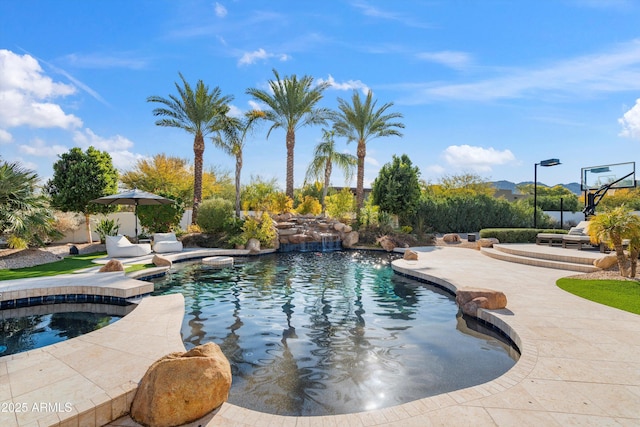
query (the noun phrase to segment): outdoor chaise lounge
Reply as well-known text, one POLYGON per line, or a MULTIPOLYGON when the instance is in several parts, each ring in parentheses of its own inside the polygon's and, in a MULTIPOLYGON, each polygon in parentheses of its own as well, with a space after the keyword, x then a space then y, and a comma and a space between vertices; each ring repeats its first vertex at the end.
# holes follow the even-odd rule
POLYGON ((153 250, 157 253, 178 252, 182 251, 183 247, 182 242, 178 241, 176 237, 175 233, 155 233, 153 236, 153 250))
POLYGON ((536 236, 536 244, 547 243, 551 247, 554 243, 561 244, 563 243, 563 237, 567 235, 563 233, 538 233, 536 236))
POLYGON ((133 244, 124 236, 106 236, 106 245, 107 253, 110 258, 129 257, 134 257, 146 255, 151 253, 151 244, 133 244))

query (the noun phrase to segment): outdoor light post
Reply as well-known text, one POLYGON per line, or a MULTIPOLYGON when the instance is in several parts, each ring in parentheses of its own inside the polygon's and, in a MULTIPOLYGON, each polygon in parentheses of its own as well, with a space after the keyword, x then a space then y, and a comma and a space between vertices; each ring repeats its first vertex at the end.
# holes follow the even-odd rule
POLYGON ((537 166, 539 165, 544 167, 548 167, 555 166, 561 164, 559 159, 548 159, 534 164, 534 201, 533 208, 534 206, 533 213, 533 229, 537 228, 537 166))

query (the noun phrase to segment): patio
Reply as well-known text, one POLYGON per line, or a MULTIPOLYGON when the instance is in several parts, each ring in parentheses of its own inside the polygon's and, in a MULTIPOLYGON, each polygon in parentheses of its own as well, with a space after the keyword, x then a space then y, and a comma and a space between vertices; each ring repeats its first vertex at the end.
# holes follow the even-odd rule
MULTIPOLYGON (((522 356, 513 368, 501 377, 487 383, 389 408, 349 415, 314 417, 284 417, 259 413, 228 404, 192 425, 257 426, 272 425, 311 426, 385 426, 472 425, 477 426, 546 425, 640 425, 640 363, 637 356, 640 349, 640 316, 594 303, 564 292, 554 285, 558 278, 577 274, 572 271, 517 264, 491 258, 478 251, 443 247, 414 248, 419 252, 419 261, 395 260, 394 267, 398 272, 439 283, 452 289, 465 286, 484 287, 504 291, 508 299, 507 309, 481 313, 482 318, 500 328, 512 338, 522 351, 522 356)), ((16 369, 18 363, 24 367, 27 360, 39 360, 43 349, 0 359, 0 403, 25 401, 29 399, 53 400, 77 402, 72 394, 64 395, 56 383, 61 379, 48 375, 39 375, 35 382, 33 369, 16 369), (28 394, 19 388, 24 380, 34 385, 28 394)), ((25 419, 14 414, 0 413, 1 425, 36 425, 77 426, 81 415, 93 411, 95 425, 102 425, 96 415, 104 400, 91 407, 77 407, 75 413, 42 414, 25 419)), ((136 384, 144 371, 142 367, 154 357, 169 349, 156 346, 152 354, 147 354, 139 367, 131 370, 123 369, 122 358, 107 362, 99 369, 104 376, 121 375, 130 384, 136 384)), ((184 311, 173 302, 171 320, 154 339, 179 348, 179 321, 175 313, 184 311)), ((69 375, 84 375, 66 359, 81 337, 56 345, 56 362, 65 365, 69 375)), ((144 336, 157 329, 153 324, 141 322, 129 330, 130 336, 144 336)), ((141 309, 142 305, 130 315, 111 326, 84 336, 96 346, 93 334, 117 332, 117 326, 141 309)), ((127 416, 112 422, 108 426, 136 426, 127 416)), ((579 256, 580 251, 564 249, 579 256)))

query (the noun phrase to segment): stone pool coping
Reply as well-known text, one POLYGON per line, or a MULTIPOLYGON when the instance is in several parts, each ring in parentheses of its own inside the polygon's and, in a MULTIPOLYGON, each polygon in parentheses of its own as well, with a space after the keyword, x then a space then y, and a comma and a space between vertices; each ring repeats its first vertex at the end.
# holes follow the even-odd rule
MULTIPOLYGON (((419 261, 394 260, 394 270, 456 288, 463 286, 487 287, 505 292, 508 299, 507 309, 494 311, 480 310, 479 317, 502 328, 518 345, 522 354, 515 366, 503 375, 490 382, 384 409, 346 415, 314 417, 287 417, 260 413, 226 403, 208 416, 192 424, 205 426, 258 426, 271 425, 294 426, 340 426, 519 425, 640 425, 640 364, 637 360, 640 348, 640 316, 590 302, 564 292, 554 285, 558 278, 576 273, 510 263, 489 258, 474 250, 438 247, 413 248, 419 252, 419 261)), ((0 413, 1 425, 34 425, 79 426, 80 414, 93 414, 94 425, 99 425, 109 406, 113 419, 130 400, 138 380, 151 363, 165 353, 183 350, 180 333, 184 304, 159 297, 144 298, 138 308, 125 318, 104 329, 49 347, 0 359, 0 404, 24 395, 14 393, 14 387, 31 387, 33 402, 52 401, 88 395, 56 378, 70 369, 76 371, 69 376, 86 380, 95 386, 113 375, 121 379, 118 387, 102 388, 98 397, 83 400, 88 405, 84 412, 78 410, 75 419, 60 420, 61 414, 45 414, 35 423, 24 417, 15 417, 15 424, 4 423, 5 413, 0 413), (124 333, 116 333, 117 341, 96 339, 98 333, 109 333, 145 307, 153 316, 144 315, 124 333), (101 351, 114 352, 120 357, 107 356, 100 360, 84 357, 76 345, 91 344, 91 357, 101 357, 101 351), (40 364, 42 353, 51 353, 46 359, 54 364, 52 369, 40 364), (39 369, 46 381, 39 382, 34 369, 39 369), (10 382, 21 375, 26 385, 10 382), (130 359, 138 360, 136 368, 128 368, 130 359), (18 364, 10 364, 7 358, 18 359, 18 364), (6 388, 6 377, 12 386, 6 388)), ((138 426, 126 416, 112 422, 109 426, 138 426)))

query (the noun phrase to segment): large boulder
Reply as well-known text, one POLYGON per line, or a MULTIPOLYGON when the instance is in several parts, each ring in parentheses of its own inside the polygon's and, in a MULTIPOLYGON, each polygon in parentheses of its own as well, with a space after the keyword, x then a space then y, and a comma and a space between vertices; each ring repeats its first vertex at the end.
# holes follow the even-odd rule
POLYGON ((350 248, 357 244, 359 240, 359 233, 356 231, 351 231, 343 236, 342 239, 342 246, 345 248, 350 248))
POLYGON ((172 261, 167 258, 157 254, 156 253, 152 259, 152 262, 155 266, 160 267, 166 267, 164 266, 171 268, 172 266, 172 261))
POLYGON ((507 303, 506 295, 502 292, 489 289, 467 287, 456 290, 456 302, 465 314, 477 317, 477 309, 482 308, 493 310, 506 308, 507 303))
POLYGON ((593 260, 593 265, 598 268, 606 270, 616 265, 617 265, 617 256, 614 254, 609 254, 597 259, 593 260))
POLYGON ((132 404, 130 414, 135 421, 148 427, 164 427, 177 426, 197 420, 218 407, 227 400, 232 378, 230 364, 217 345, 213 343, 208 343, 184 353, 172 353, 153 363, 142 378, 132 404))
POLYGON ((111 259, 113 260, 110 260, 103 266, 97 271, 101 272, 115 272, 124 271, 124 267, 121 261, 115 259, 111 259))
POLYGON ((410 250, 406 250, 403 255, 403 259, 405 260, 416 261, 418 260, 418 254, 416 251, 410 250))
POLYGON ((494 244, 498 244, 500 243, 498 239, 496 238, 480 238, 480 239, 476 241, 476 248, 479 249, 484 247, 487 248, 492 248, 494 244))
POLYGON ((454 243, 459 243, 461 242, 461 238, 458 234, 454 233, 448 233, 450 234, 446 234, 443 236, 443 240, 444 242, 449 244, 454 243))
POLYGON ((256 254, 260 252, 261 248, 260 242, 258 239, 252 238, 247 241, 246 248, 249 252, 251 254, 256 254))

